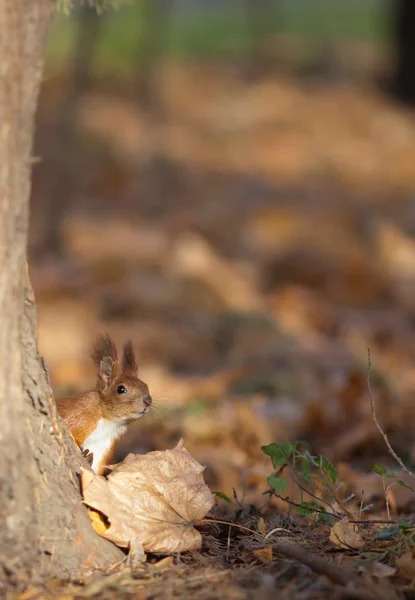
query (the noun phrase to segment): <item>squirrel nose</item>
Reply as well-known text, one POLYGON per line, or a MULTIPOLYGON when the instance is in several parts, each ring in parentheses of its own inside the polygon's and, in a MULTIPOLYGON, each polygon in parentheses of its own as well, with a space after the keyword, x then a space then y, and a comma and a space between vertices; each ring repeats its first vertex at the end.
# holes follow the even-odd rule
POLYGON ((152 403, 152 399, 149 393, 148 392, 144 394, 142 399, 145 406, 145 407, 149 407, 152 403))

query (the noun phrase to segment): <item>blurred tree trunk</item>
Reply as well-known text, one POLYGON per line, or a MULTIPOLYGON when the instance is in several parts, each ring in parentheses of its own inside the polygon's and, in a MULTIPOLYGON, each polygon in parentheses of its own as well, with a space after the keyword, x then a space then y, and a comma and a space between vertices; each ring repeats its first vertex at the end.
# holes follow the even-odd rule
POLYGON ((88 5, 83 5, 78 10, 78 26, 77 37, 73 54, 73 63, 69 70, 68 82, 65 87, 65 95, 60 109, 59 116, 54 128, 48 159, 50 166, 48 170, 48 183, 43 205, 42 224, 43 234, 41 242, 43 251, 60 256, 64 255, 63 240, 63 225, 68 206, 77 189, 77 179, 82 168, 79 158, 80 153, 76 131, 75 120, 79 102, 90 86, 92 70, 92 64, 101 26, 102 18, 98 16, 96 10, 88 5))
POLYGON ((246 72, 249 77, 259 77, 265 73, 271 66, 272 58, 270 51, 266 44, 272 28, 277 0, 246 0, 246 8, 247 22, 250 42, 249 53, 247 57, 246 72))
POLYGON ((398 98, 411 105, 415 105, 415 4, 414 0, 395 0, 393 6, 393 33, 395 49, 395 59, 394 70, 392 76, 392 91, 398 98))
POLYGON ((163 107, 158 90, 160 60, 165 54, 172 10, 174 0, 142 0, 142 6, 140 30, 140 37, 138 51, 137 92, 139 102, 142 108, 149 112, 155 120, 162 116, 163 107))
POLYGON ((48 24, 55 0, 0 0, 0 53, 2 64, 0 75, 0 359, 0 577, 2 584, 18 584, 42 575, 79 574, 82 566, 105 566, 120 555, 118 549, 96 535, 93 531, 81 501, 77 476, 81 457, 67 431, 62 430, 45 372, 37 348, 36 310, 26 267, 26 254, 34 120, 42 71, 42 61, 48 24))
POLYGON ((166 138, 167 116, 161 88, 163 75, 164 60, 167 53, 168 37, 174 4, 174 0, 141 0, 142 8, 140 30, 140 36, 137 51, 137 68, 136 91, 137 101, 145 119, 148 155, 144 163, 145 177, 140 179, 146 181, 145 194, 153 209, 157 214, 160 204, 171 197, 178 184, 177 175, 174 165, 166 156, 165 146, 166 138))

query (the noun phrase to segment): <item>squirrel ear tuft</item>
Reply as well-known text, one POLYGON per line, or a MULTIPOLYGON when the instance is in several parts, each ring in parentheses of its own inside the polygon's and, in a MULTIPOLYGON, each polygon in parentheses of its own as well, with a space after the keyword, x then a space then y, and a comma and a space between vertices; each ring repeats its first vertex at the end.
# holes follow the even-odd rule
POLYGON ((129 341, 125 343, 123 348, 122 367, 122 371, 133 374, 133 375, 137 375, 138 371, 138 368, 132 343, 129 339, 129 341))
POLYGON ((117 349, 115 344, 111 337, 107 334, 103 334, 98 337, 95 343, 92 351, 91 356, 96 365, 99 370, 100 368, 101 362, 103 359, 108 357, 112 359, 113 363, 116 363, 118 360, 117 349))
POLYGON ((98 372, 97 381, 97 390, 103 395, 119 375, 119 365, 116 345, 109 335, 105 334, 100 336, 97 340, 95 344, 91 355, 97 367, 98 372))

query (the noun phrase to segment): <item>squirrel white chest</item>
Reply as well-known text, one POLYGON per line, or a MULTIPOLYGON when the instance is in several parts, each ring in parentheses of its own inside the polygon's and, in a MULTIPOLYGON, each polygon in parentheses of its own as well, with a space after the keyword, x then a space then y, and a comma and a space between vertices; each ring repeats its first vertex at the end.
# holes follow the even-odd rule
POLYGON ((126 431, 126 426, 115 422, 104 419, 99 419, 95 428, 85 440, 82 446, 82 450, 87 450, 93 454, 92 471, 97 472, 98 467, 114 442, 126 431))

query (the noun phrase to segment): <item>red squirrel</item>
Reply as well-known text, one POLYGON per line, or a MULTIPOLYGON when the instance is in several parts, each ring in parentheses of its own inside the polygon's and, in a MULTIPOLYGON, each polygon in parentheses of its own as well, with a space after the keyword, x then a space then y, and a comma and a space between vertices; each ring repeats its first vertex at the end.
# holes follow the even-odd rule
POLYGON ((145 415, 151 407, 152 401, 147 385, 137 377, 138 370, 131 340, 124 344, 121 365, 118 359, 116 344, 108 335, 103 335, 98 338, 93 349, 92 357, 97 367, 97 380, 95 389, 69 397, 60 398, 56 400, 58 412, 84 455, 88 458, 94 472, 101 475, 112 456, 116 441, 126 430, 127 424, 145 415))

